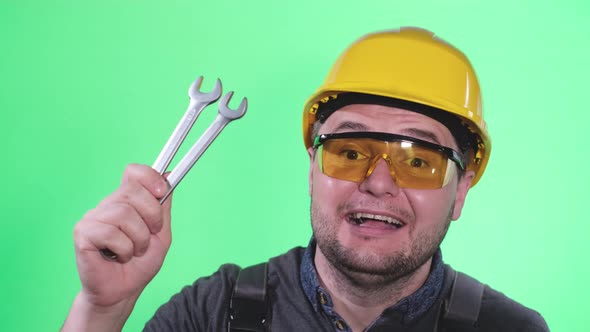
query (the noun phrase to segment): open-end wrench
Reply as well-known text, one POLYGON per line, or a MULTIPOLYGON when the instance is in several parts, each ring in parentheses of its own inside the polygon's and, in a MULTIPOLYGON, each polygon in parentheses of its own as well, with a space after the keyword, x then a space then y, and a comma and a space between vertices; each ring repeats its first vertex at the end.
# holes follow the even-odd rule
POLYGON ((167 179, 170 187, 167 193, 160 201, 161 205, 163 203, 178 184, 213 141, 229 122, 240 118, 246 113, 247 107, 247 98, 244 97, 236 110, 230 109, 228 105, 230 100, 233 95, 233 90, 223 96, 220 101, 218 108, 218 114, 214 121, 168 176, 167 179))
MULTIPOLYGON (((231 110, 228 105, 234 92, 229 92, 220 100, 218 115, 214 121, 169 175, 167 178, 169 185, 169 190, 160 201, 162 205, 177 185, 188 172, 226 125, 231 121, 242 117, 245 113, 247 109, 247 99, 243 98, 237 110, 231 110)), ((204 108, 218 100, 222 92, 221 80, 217 79, 214 90, 208 93, 203 93, 199 91, 203 78, 201 75, 191 86, 188 93, 190 98, 190 102, 186 112, 157 158, 152 167, 161 174, 165 172, 176 152, 192 127, 198 116, 204 108)), ((99 249, 101 254, 106 260, 116 261, 118 256, 108 248, 99 249)))
POLYGON ((157 158, 152 167, 161 174, 165 172, 171 161, 201 112, 204 108, 218 100, 222 93, 222 88, 221 81, 217 78, 214 89, 208 93, 203 93, 199 91, 203 78, 201 75, 193 82, 188 91, 190 100, 188 108, 157 158))

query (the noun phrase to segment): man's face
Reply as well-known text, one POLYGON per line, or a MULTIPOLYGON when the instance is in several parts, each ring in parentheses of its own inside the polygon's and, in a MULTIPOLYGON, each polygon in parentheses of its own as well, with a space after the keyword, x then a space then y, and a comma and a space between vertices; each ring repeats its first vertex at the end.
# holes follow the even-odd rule
MULTIPOLYGON (((328 261, 351 279, 361 282, 387 282, 410 274, 429 260, 436 251, 445 235, 451 220, 458 219, 474 173, 468 171, 460 180, 456 173, 447 185, 439 189, 411 189, 397 187, 384 160, 380 160, 372 174, 360 183, 336 179, 324 175, 319 167, 315 150, 311 149, 310 184, 312 224, 319 251, 328 261), (383 221, 390 218, 404 225, 399 227, 383 221), (358 216, 364 216, 363 223, 358 222, 358 216)), ((414 137, 458 150, 452 135, 446 127, 432 118, 410 111, 378 105, 349 105, 333 113, 320 128, 320 134, 357 131, 367 131, 384 132, 414 137)))

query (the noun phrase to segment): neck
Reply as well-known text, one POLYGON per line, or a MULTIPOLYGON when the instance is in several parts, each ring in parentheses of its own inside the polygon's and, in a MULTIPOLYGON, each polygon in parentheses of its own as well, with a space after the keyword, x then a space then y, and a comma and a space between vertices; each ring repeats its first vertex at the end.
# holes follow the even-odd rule
POLYGON ((359 278, 353 278, 339 270, 326 259, 319 247, 316 247, 315 263, 320 283, 329 293, 332 298, 334 309, 350 326, 353 331, 364 331, 383 311, 416 291, 425 283, 430 271, 432 258, 413 272, 396 280, 385 282, 371 281, 371 276, 359 276, 359 278))

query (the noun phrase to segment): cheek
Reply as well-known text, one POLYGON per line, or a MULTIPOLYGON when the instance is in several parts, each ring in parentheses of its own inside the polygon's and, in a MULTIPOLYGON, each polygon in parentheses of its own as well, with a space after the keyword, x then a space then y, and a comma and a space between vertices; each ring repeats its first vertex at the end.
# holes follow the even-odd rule
POLYGON ((311 195, 313 204, 317 207, 321 208, 324 213, 331 213, 340 206, 344 204, 347 200, 354 192, 358 186, 356 183, 334 179, 323 174, 317 167, 313 168, 311 175, 311 195))
POLYGON ((450 210, 453 208, 454 198, 453 192, 449 189, 450 185, 446 187, 438 190, 405 190, 408 199, 416 216, 417 220, 436 222, 440 220, 445 220, 448 218, 450 210))

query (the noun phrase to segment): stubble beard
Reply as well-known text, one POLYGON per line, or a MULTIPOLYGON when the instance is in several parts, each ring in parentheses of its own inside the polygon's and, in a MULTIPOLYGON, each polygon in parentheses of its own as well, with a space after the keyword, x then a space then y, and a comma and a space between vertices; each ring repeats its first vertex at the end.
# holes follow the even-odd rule
POLYGON ((406 250, 398 250, 385 255, 363 251, 360 255, 358 248, 348 248, 343 246, 337 238, 337 228, 339 221, 330 219, 330 217, 323 213, 321 207, 315 205, 312 198, 311 209, 312 226, 317 245, 336 272, 346 279, 346 283, 355 288, 370 292, 383 290, 384 287, 403 288, 409 278, 436 253, 448 230, 453 212, 452 204, 446 219, 436 228, 421 234, 415 234, 413 241, 406 250))

